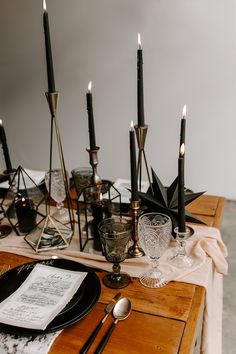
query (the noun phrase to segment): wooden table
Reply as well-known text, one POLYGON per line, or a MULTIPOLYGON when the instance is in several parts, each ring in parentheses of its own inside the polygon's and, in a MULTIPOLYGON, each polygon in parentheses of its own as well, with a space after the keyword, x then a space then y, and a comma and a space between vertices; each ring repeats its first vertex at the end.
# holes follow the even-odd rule
MULTIPOLYGON (((124 321, 118 324, 103 353, 112 354, 152 353, 165 354, 187 354, 200 352, 200 341, 196 344, 196 337, 200 339, 201 321, 204 307, 205 289, 196 285, 180 282, 171 282, 166 286, 160 289, 151 289, 143 287, 140 283, 138 279, 133 279, 132 283, 126 288, 121 290, 122 296, 126 296, 130 298, 132 302, 132 311, 130 316, 124 321)), ((70 354, 79 353, 79 350, 99 321, 105 314, 104 310, 105 306, 118 291, 106 288, 102 284, 102 289, 100 298, 94 309, 83 319, 79 322, 64 330, 55 341, 50 351, 50 354, 70 354)), ((193 202, 188 209, 193 213, 203 219, 208 225, 219 227, 221 222, 224 206, 224 198, 213 196, 202 196, 193 202)), ((0 252, 0 264, 6 264, 12 267, 30 261, 28 258, 7 253, 0 252)), ((90 349, 89 353, 93 353, 96 347, 112 321, 112 316, 110 316, 104 325, 98 336, 90 349)), ((97 272, 100 279, 104 276, 104 272, 97 272)))

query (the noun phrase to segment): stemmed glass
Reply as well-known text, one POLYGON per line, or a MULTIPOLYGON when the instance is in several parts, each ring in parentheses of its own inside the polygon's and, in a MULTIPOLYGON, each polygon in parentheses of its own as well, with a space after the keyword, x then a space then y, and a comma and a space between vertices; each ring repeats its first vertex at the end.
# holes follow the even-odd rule
POLYGON ((140 277, 140 281, 144 286, 152 288, 159 288, 166 285, 168 281, 166 277, 159 269, 159 259, 168 247, 170 242, 171 236, 172 226, 171 219, 167 215, 153 212, 154 213, 148 213, 141 215, 138 221, 138 233, 140 244, 149 260, 151 261, 152 268, 144 272, 140 277))
MULTIPOLYGON (((67 211, 62 207, 64 207, 64 203, 62 202, 66 199, 65 183, 63 170, 59 168, 55 169, 51 169, 53 170, 46 172, 45 177, 45 181, 46 187, 52 198, 52 199, 56 201, 56 203, 57 211, 52 216, 60 221, 69 221, 69 215, 67 211), (51 179, 51 187, 50 184, 50 177, 51 179)), ((69 175, 67 171, 66 172, 66 176, 67 180, 69 179, 69 175)))
POLYGON ((177 226, 174 230, 174 231, 176 235, 176 239, 178 247, 176 254, 170 259, 172 265, 173 265, 179 268, 189 268, 193 266, 193 260, 191 256, 186 254, 186 242, 188 241, 189 237, 193 235, 193 229, 189 227, 186 227, 186 229, 184 232, 180 232, 177 226))
POLYGON ((109 273, 103 277, 103 283, 108 287, 117 289, 126 287, 130 283, 131 279, 129 275, 125 273, 120 273, 120 263, 126 259, 128 253, 129 243, 131 236, 131 230, 132 226, 126 222, 120 219, 107 218, 101 221, 98 226, 99 233, 102 246, 103 250, 106 260, 113 263, 112 273, 109 273))

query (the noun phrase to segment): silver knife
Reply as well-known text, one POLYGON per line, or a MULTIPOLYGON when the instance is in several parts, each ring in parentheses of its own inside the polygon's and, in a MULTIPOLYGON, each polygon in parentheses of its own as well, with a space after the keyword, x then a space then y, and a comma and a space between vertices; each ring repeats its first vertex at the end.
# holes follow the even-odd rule
POLYGON ((113 298, 107 305, 105 309, 106 314, 103 318, 98 324, 97 326, 87 340, 80 351, 80 354, 86 354, 89 349, 98 333, 104 323, 109 315, 112 311, 118 299, 120 298, 121 294, 122 293, 117 293, 113 298))

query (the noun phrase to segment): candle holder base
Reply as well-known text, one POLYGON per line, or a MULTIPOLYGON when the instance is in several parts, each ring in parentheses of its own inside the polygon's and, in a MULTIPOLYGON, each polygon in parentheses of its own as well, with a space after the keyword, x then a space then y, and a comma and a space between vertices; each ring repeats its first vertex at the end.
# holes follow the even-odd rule
POLYGON ((29 234, 25 236, 25 240, 36 252, 45 251, 56 249, 62 249, 68 247, 70 243, 71 239, 73 235, 73 230, 71 230, 70 226, 64 224, 59 221, 53 217, 49 215, 47 215, 46 219, 42 222, 38 224, 36 228, 29 234))
POLYGON ((139 258, 144 256, 145 254, 143 250, 141 250, 143 249, 137 246, 135 247, 131 246, 128 251, 129 256, 132 258, 139 258))

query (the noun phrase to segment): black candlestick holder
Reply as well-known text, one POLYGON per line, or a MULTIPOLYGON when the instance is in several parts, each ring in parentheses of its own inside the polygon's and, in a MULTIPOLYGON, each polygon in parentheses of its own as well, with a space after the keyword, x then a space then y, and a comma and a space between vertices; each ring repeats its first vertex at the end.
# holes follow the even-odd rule
POLYGON ((143 159, 145 164, 145 165, 150 188, 152 191, 152 185, 149 171, 145 152, 145 145, 148 128, 148 125, 141 126, 135 125, 134 128, 135 128, 137 143, 139 151, 138 156, 137 172, 138 184, 139 191, 141 192, 142 180, 142 173, 143 159))
POLYGON ((138 241, 139 241, 138 234, 138 218, 140 214, 140 202, 138 201, 131 201, 132 222, 133 229, 132 230, 132 235, 133 245, 130 247, 128 252, 130 256, 134 258, 138 258, 144 256, 144 252, 140 246, 139 248, 138 241))
POLYGON ((48 103, 51 116, 50 144, 49 165, 49 180, 47 188, 48 190, 48 196, 46 200, 46 216, 44 223, 40 224, 32 235, 27 235, 25 239, 37 252, 42 251, 60 248, 64 248, 68 247, 74 233, 74 215, 72 209, 72 204, 70 194, 69 186, 65 164, 59 128, 57 120, 57 109, 59 94, 58 92, 46 92, 46 96, 48 103), (63 178, 66 198, 66 203, 68 218, 64 220, 60 220, 58 216, 54 216, 51 212, 52 206, 51 200, 52 182, 51 173, 53 165, 53 141, 54 129, 56 134, 56 139, 63 178))

